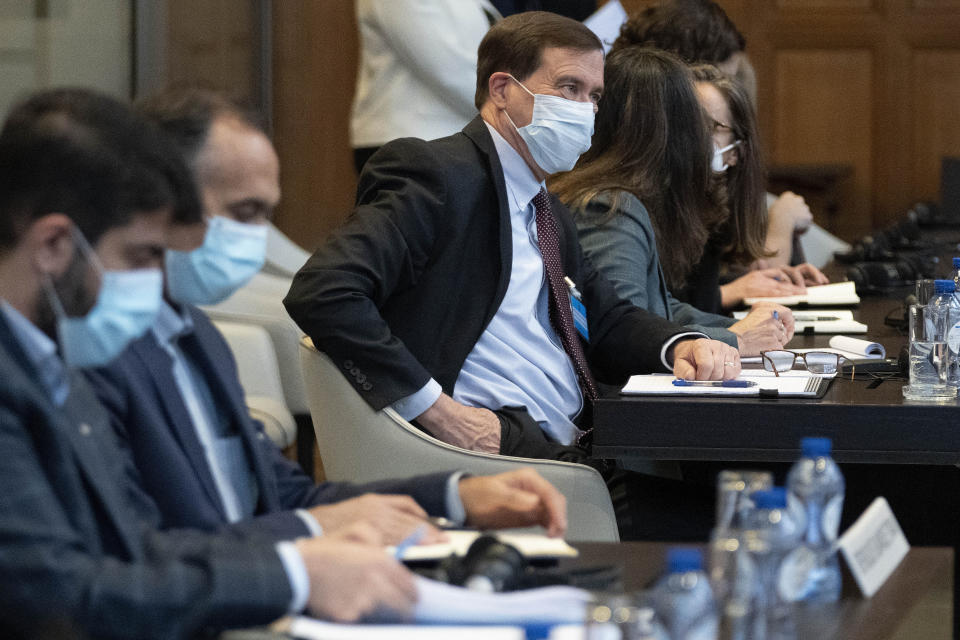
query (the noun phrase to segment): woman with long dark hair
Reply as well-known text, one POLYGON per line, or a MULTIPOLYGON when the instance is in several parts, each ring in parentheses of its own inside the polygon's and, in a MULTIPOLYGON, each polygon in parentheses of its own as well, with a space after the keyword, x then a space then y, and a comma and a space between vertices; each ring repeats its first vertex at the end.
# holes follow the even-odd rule
MULTIPOLYGON (((575 212, 581 244, 588 258, 614 285, 619 295, 650 311, 738 347, 743 355, 754 355, 761 350, 781 348, 792 335, 792 316, 785 307, 761 306, 739 322, 713 313, 706 313, 673 298, 669 291, 682 288, 693 269, 699 264, 711 236, 729 227, 729 211, 713 184, 712 160, 715 149, 695 90, 692 72, 674 55, 653 49, 626 47, 610 53, 605 65, 605 89, 596 118, 592 145, 572 171, 553 177, 549 188, 575 212)), ((761 219, 760 248, 764 232, 761 219)))
MULTIPOLYGON (((684 287, 675 291, 676 296, 702 309, 717 312, 737 306, 747 297, 777 296, 802 293, 805 284, 827 284, 827 278, 810 264, 792 268, 782 265, 771 268, 761 268, 776 251, 771 251, 769 223, 776 216, 768 215, 765 190, 766 172, 754 108, 746 89, 711 64, 698 64, 691 67, 699 100, 706 114, 714 145, 712 188, 713 196, 727 212, 724 223, 716 228, 707 245, 704 256, 684 287), (725 269, 730 273, 747 272, 720 287, 720 271, 725 269)), ((775 207, 791 206, 790 198, 796 198, 805 207, 799 197, 785 193, 775 207)), ((792 236, 793 223, 790 219, 790 232, 792 236)))

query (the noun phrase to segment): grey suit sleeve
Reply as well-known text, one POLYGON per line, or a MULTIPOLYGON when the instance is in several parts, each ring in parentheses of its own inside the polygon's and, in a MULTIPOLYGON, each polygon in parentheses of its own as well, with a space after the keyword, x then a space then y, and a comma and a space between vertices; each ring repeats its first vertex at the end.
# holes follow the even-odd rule
POLYGON ((712 339, 719 340, 735 348, 738 346, 737 335, 727 328, 736 322, 735 319, 699 310, 691 305, 677 300, 670 295, 669 302, 675 321, 693 330, 701 331, 712 339))
POLYGON ((585 255, 604 276, 612 283, 617 294, 637 306, 664 317, 692 331, 698 331, 713 339, 720 340, 733 347, 737 347, 737 335, 726 329, 736 321, 720 315, 701 311, 690 305, 677 300, 667 291, 659 266, 654 231, 647 212, 639 201, 630 195, 612 217, 604 220, 603 215, 607 208, 606 199, 590 203, 585 210, 576 216, 578 235, 585 255))
MULTIPOLYGON (((104 515, 94 522, 88 500, 69 449, 51 439, 46 425, 26 425, 23 412, 6 409, 17 402, 8 396, 0 404, 0 449, 5 457, 0 467, 0 540, 1 610, 37 621, 61 615, 93 638, 165 638, 186 636, 208 629, 220 629, 265 623, 285 613, 291 599, 289 582, 271 542, 248 541, 243 543, 190 531, 168 534, 155 532, 145 523, 130 524, 141 532, 132 549, 119 541, 104 515), (43 463, 37 448, 44 446, 43 463), (109 551, 106 544, 121 550, 109 551)), ((123 515, 135 520, 138 514, 133 510, 123 515)))

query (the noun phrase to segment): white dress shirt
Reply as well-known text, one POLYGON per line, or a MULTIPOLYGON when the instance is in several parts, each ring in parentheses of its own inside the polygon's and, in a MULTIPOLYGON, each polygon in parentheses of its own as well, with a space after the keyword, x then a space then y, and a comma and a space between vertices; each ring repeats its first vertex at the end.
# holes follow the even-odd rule
POLYGON ((399 137, 416 137, 428 140, 452 134, 463 128, 478 113, 474 103, 478 46, 490 26, 491 17, 498 18, 499 14, 488 0, 356 0, 356 14, 361 43, 360 60, 351 120, 351 143, 354 148, 377 147, 399 137))

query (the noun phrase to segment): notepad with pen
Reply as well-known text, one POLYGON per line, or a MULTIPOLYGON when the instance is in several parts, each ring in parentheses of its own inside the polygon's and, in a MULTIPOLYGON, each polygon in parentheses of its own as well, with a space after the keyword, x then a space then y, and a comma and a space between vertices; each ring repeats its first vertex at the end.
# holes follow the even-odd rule
POLYGON ((796 370, 780 373, 779 377, 768 371, 747 369, 736 380, 746 384, 688 385, 676 383, 677 379, 670 374, 633 375, 620 392, 625 395, 677 396, 761 397, 765 398, 784 397, 819 398, 825 394, 833 377, 812 375, 805 371, 796 370))

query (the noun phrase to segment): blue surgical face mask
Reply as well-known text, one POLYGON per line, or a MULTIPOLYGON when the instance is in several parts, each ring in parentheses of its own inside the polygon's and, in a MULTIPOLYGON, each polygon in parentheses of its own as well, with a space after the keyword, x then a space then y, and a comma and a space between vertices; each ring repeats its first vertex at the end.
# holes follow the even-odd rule
POLYGON ((215 216, 209 220, 202 247, 189 252, 167 250, 165 256, 166 285, 170 296, 178 302, 193 304, 215 304, 224 300, 249 281, 262 267, 265 260, 267 237, 267 225, 242 223, 220 216, 215 216))
POLYGON ((161 304, 163 288, 163 275, 161 269, 143 269, 123 271, 105 271, 81 233, 77 229, 74 234, 78 248, 100 274, 100 288, 94 305, 86 315, 78 317, 68 316, 48 276, 43 285, 57 319, 57 333, 62 358, 68 367, 91 368, 106 365, 121 353, 131 341, 143 335, 153 324, 161 304))
POLYGON ((523 127, 515 127, 527 146, 534 161, 548 175, 572 169, 580 156, 589 149, 594 129, 595 105, 591 102, 580 102, 546 94, 533 94, 521 83, 511 76, 518 85, 533 96, 534 103, 531 123, 523 127))

